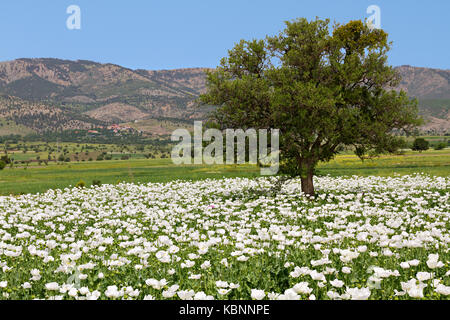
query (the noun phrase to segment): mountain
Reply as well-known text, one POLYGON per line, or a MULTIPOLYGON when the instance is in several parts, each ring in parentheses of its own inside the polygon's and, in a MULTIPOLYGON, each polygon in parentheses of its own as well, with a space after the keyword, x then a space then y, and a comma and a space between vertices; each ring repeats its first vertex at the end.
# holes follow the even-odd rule
MULTIPOLYGON (((11 105, 23 104, 23 112, 29 116, 31 109, 40 116, 50 113, 53 120, 45 122, 45 126, 40 126, 33 122, 27 122, 35 131, 42 131, 52 128, 52 124, 58 124, 58 128, 72 129, 78 123, 81 127, 102 123, 106 124, 150 118, 198 119, 202 117, 204 110, 196 108, 195 100, 205 88, 205 69, 200 68, 196 69, 164 70, 158 71, 134 70, 111 64, 103 64, 81 60, 75 61, 44 58, 40 59, 20 59, 0 63, 0 94, 4 94, 0 101, 0 117, 11 117, 11 112, 7 113, 4 108, 11 105), (66 120, 75 116, 72 122, 66 120)), ((22 120, 16 107, 13 112, 15 119, 22 120)))
MULTIPOLYGON (((15 124, 24 126, 37 132, 82 128, 87 128, 115 123, 132 123, 136 121, 145 122, 154 119, 168 119, 172 121, 190 121, 203 118, 208 109, 198 107, 195 100, 205 89, 205 68, 199 68, 153 71, 138 69, 134 70, 112 64, 104 64, 83 60, 72 61, 48 58, 20 59, 0 63, 0 118, 13 120, 15 124)), ((402 66, 397 68, 403 79, 398 89, 405 89, 411 97, 418 97, 420 104, 420 112, 428 121, 423 129, 444 132, 450 129, 450 70, 427 69, 408 66, 402 66)))
POLYGON ((433 69, 408 66, 402 66, 396 68, 402 78, 398 89, 402 89, 406 91, 409 96, 417 98, 419 102, 419 108, 420 114, 425 118, 426 123, 421 129, 429 132, 444 133, 450 131, 450 70, 433 69))

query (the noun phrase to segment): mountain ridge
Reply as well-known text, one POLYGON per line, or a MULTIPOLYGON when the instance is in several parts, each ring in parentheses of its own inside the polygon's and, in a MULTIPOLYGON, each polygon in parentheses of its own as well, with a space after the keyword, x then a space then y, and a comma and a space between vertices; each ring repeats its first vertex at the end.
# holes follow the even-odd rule
MULTIPOLYGON (((78 124, 82 128, 121 122, 159 118, 171 118, 181 120, 203 119, 208 109, 199 108, 196 103, 196 98, 206 90, 206 82, 205 71, 209 68, 186 68, 167 70, 132 69, 109 63, 102 63, 86 60, 68 60, 52 58, 22 58, 14 60, 0 62, 0 118, 10 118, 37 131, 73 129, 78 124), (32 120, 34 114, 44 124, 39 126, 39 121, 32 120), (8 110, 14 104, 14 112, 8 110), (19 110, 23 111, 22 117, 19 110), (54 109, 53 113, 48 110, 54 109)), ((429 122, 421 129, 443 133, 448 132, 450 127, 450 70, 425 68, 405 65, 395 68, 403 78, 397 90, 403 89, 412 97, 418 97, 420 112, 429 122)))

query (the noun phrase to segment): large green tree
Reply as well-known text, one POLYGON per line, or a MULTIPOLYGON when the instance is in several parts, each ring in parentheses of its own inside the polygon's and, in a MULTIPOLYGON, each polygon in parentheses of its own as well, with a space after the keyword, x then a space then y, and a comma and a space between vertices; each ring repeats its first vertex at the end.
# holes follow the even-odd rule
POLYGON ((352 146, 359 157, 394 151, 402 144, 393 132, 400 130, 409 130, 421 123, 417 113, 417 102, 408 98, 405 92, 392 90, 400 81, 399 76, 387 62, 387 55, 391 45, 388 41, 388 36, 383 30, 371 29, 361 21, 352 21, 344 25, 337 24, 330 26, 329 20, 307 20, 302 18, 286 23, 286 28, 278 35, 261 40, 241 41, 230 51, 228 57, 222 59, 219 67, 207 74, 207 92, 199 98, 203 103, 217 106, 212 119, 223 128, 280 129, 281 169, 288 174, 301 177, 302 191, 310 195, 314 195, 313 177, 315 168, 320 161, 329 161, 345 146, 352 146))

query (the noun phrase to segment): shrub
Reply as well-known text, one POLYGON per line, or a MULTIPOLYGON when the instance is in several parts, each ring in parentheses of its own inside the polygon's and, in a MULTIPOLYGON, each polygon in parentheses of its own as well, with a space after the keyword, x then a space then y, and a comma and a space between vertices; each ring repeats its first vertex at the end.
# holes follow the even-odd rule
POLYGON ((102 184, 100 180, 93 180, 92 185, 93 186, 101 186, 102 184))
POLYGON ((421 152, 429 149, 429 142, 427 141, 423 138, 416 138, 414 142, 413 141, 412 149, 413 151, 417 151, 421 152))
POLYGON ((86 184, 85 183, 83 180, 81 180, 74 186, 77 188, 84 188, 86 184))
POLYGON ((443 142, 441 142, 437 143, 434 147, 434 150, 442 150, 446 148, 447 147, 447 143, 443 142))
POLYGON ((2 170, 6 167, 6 163, 2 160, 0 160, 0 170, 2 170))
POLYGON ((12 160, 6 155, 5 155, 1 157, 0 160, 1 161, 3 161, 6 165, 11 163, 12 160))

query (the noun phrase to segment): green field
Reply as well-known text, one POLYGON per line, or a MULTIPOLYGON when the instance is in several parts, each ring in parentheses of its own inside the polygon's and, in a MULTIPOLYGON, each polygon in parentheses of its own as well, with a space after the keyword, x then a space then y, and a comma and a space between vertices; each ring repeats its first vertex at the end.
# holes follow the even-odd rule
MULTIPOLYGON (((49 189, 63 188, 74 186, 82 179, 88 187, 95 180, 99 180, 104 184, 114 184, 120 181, 125 182, 143 183, 150 182, 165 182, 179 179, 188 180, 196 180, 210 178, 235 177, 254 177, 259 176, 259 170, 256 166, 248 165, 234 165, 230 166, 220 165, 211 166, 203 165, 174 166, 170 159, 140 159, 134 158, 126 161, 121 160, 61 163, 62 164, 51 163, 47 166, 38 166, 6 168, 0 172, 0 195, 43 192, 49 189)), ((397 174, 425 173, 438 176, 450 176, 450 149, 438 151, 431 150, 421 153, 408 151, 403 155, 384 156, 371 160, 361 161, 356 156, 349 154, 341 154, 329 163, 322 163, 317 170, 318 175, 342 176, 359 175, 363 176, 374 175, 387 176, 397 174)))

